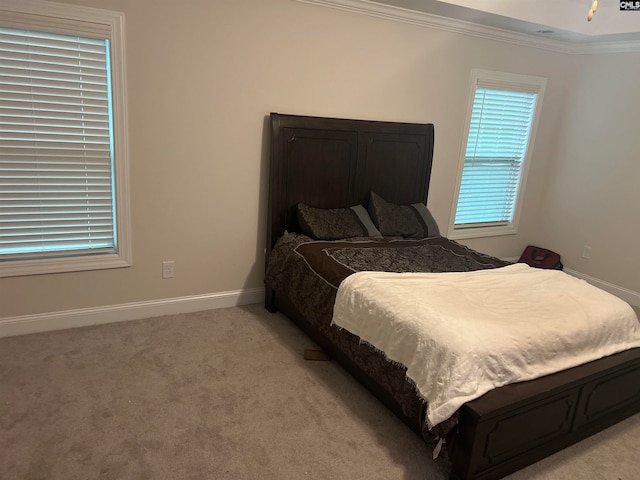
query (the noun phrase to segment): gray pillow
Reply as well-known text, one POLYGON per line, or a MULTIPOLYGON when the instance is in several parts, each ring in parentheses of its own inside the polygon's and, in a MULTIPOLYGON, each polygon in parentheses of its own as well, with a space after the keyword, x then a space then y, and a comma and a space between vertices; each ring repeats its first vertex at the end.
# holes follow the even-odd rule
POLYGON ((365 208, 361 205, 337 209, 324 209, 314 208, 304 204, 300 203, 297 208, 297 219, 303 233, 316 239, 321 240, 334 240, 358 237, 364 237, 381 238, 382 236, 379 230, 374 225, 365 208))
POLYGON ((406 238, 424 238, 438 236, 440 235, 438 225, 425 204, 420 203, 416 203, 408 205, 399 205, 388 202, 372 191, 371 193, 368 205, 368 211, 372 220, 383 236, 400 236, 406 238))

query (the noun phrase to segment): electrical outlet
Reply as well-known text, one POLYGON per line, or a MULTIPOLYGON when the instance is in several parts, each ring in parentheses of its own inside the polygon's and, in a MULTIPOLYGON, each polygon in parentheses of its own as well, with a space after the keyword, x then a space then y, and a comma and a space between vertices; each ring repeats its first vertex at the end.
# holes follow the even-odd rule
POLYGON ((586 259, 590 259, 591 257, 591 247, 586 245, 583 248, 582 258, 586 259))
POLYGON ((162 264, 162 277, 163 279, 172 278, 174 277, 174 261, 163 261, 162 264))

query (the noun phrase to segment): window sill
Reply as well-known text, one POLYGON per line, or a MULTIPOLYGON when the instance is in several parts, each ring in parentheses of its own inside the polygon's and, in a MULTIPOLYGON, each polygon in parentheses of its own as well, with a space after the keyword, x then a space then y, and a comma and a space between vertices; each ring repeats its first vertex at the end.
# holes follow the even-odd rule
POLYGON ((107 269, 128 267, 131 266, 131 259, 122 255, 114 254, 103 255, 76 257, 25 260, 0 262, 0 278, 44 274, 107 269))
POLYGON ((451 229, 448 233, 448 238, 454 240, 476 238, 497 236, 512 235, 517 234, 517 227, 510 225, 504 226, 488 227, 466 228, 457 228, 451 229))

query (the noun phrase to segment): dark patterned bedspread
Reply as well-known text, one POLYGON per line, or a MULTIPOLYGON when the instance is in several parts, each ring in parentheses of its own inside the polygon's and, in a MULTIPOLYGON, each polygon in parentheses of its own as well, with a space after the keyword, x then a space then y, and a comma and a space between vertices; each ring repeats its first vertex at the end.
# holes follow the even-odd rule
POLYGON ((313 242, 303 243, 295 247, 294 251, 305 259, 310 268, 337 288, 345 277, 358 271, 415 272, 433 272, 470 271, 507 265, 508 262, 473 251, 458 243, 442 237, 420 240, 389 241, 335 242, 313 242))
POLYGON ((358 271, 426 272, 468 271, 506 266, 508 262, 477 252, 444 237, 414 240, 315 241, 301 234, 289 233, 280 238, 270 254, 264 283, 275 292, 276 306, 278 297, 286 297, 305 318, 310 327, 342 352, 377 383, 397 403, 404 414, 427 441, 432 441, 433 436, 444 436, 457 422, 456 416, 436 427, 429 432, 424 418, 425 402, 418 394, 414 386, 406 377, 404 367, 387 360, 383 354, 350 333, 331 325, 335 297, 339 285, 347 276, 358 271))

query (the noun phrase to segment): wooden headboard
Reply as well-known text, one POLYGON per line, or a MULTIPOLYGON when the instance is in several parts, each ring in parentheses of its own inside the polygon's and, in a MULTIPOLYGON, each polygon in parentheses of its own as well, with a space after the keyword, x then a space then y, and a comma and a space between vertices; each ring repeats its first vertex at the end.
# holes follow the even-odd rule
POLYGON ((427 202, 434 143, 434 129, 432 124, 416 124, 300 116, 271 113, 271 152, 267 244, 267 254, 284 231, 299 231, 296 216, 296 205, 302 203, 318 208, 340 208, 361 204, 365 206, 372 190, 388 201, 400 204, 427 202))

